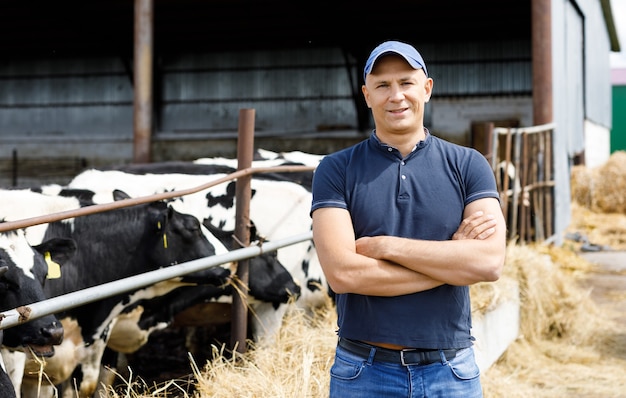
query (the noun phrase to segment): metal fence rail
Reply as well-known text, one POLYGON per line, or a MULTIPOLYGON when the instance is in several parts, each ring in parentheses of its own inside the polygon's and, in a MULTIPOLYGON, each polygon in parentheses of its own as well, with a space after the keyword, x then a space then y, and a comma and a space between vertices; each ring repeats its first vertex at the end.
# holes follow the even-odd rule
POLYGON ((44 316, 113 296, 119 294, 138 289, 169 279, 217 266, 221 264, 251 258, 268 251, 273 251, 280 248, 313 239, 310 231, 295 236, 231 251, 227 253, 203 258, 175 265, 121 279, 104 284, 80 290, 0 313, 0 330, 15 326, 44 316))

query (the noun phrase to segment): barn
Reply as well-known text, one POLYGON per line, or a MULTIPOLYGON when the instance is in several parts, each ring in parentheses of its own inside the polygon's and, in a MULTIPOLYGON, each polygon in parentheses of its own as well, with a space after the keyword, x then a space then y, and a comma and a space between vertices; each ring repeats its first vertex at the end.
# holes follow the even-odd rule
POLYGON ((555 230, 561 230, 569 221, 569 166, 587 159, 608 159, 611 124, 611 88, 608 53, 620 49, 609 0, 512 0, 505 3, 493 0, 399 1, 391 8, 359 6, 343 0, 296 3, 282 0, 250 1, 149 0, 39 1, 26 3, 13 0, 0 3, 0 141, 0 185, 27 186, 44 182, 64 183, 83 168, 114 164, 235 155, 239 110, 255 108, 255 145, 275 151, 295 150, 323 154, 342 148, 367 137, 373 125, 360 93, 362 67, 369 50, 381 40, 396 39, 412 42, 422 51, 435 82, 434 96, 426 110, 426 124, 435 135, 466 145, 475 145, 476 132, 484 126, 525 127, 554 122, 555 230))
MULTIPOLYGON (((11 0, 0 3, 0 80, 0 186, 23 187, 49 183, 67 184, 77 173, 92 167, 236 155, 240 109, 255 109, 255 147, 278 151, 301 151, 323 155, 367 138, 373 125, 360 93, 363 64, 371 48, 382 40, 395 39, 414 43, 422 52, 435 83, 434 95, 426 110, 426 124, 433 134, 460 144, 477 147, 488 157, 489 147, 480 146, 498 129, 522 129, 549 125, 550 171, 553 175, 548 191, 551 231, 540 239, 559 239, 570 218, 569 168, 577 164, 597 164, 608 158, 612 122, 609 53, 620 49, 609 0, 544 0, 400 1, 390 8, 324 0, 302 4, 280 0, 250 1, 150 0, 38 1, 26 3, 11 0)), ((537 163, 537 158, 522 157, 521 164, 537 163)))

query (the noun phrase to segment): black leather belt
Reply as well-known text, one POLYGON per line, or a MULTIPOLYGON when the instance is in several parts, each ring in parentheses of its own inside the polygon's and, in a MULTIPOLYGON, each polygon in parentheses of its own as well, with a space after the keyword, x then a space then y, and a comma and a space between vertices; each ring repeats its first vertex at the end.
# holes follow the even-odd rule
MULTIPOLYGON (((405 366, 412 365, 426 365, 441 361, 440 350, 431 350, 413 349, 395 350, 383 348, 344 338, 340 338, 338 345, 342 348, 365 359, 369 359, 371 349, 375 349, 374 360, 384 362, 399 363, 405 366)), ((446 349, 442 351, 448 361, 454 358, 459 349, 446 349)))

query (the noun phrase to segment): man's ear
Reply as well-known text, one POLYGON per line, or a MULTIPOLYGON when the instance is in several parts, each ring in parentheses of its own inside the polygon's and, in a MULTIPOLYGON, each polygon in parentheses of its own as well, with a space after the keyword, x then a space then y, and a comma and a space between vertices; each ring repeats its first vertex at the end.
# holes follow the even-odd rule
POLYGON ((424 83, 425 93, 425 102, 429 102, 432 93, 434 82, 432 78, 427 78, 425 84, 424 83))
POLYGON ((372 109, 371 108, 369 101, 369 94, 365 84, 363 85, 362 86, 362 92, 366 103, 368 107, 368 108, 372 109))

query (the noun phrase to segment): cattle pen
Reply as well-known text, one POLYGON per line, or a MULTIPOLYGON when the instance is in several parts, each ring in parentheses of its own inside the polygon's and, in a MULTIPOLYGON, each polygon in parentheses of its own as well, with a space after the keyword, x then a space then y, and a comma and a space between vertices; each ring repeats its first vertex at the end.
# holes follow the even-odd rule
MULTIPOLYGON (((22 323, 64 310, 147 286, 161 281, 217 266, 221 264, 248 259, 264 253, 312 239, 312 232, 308 231, 292 237, 271 242, 263 242, 226 253, 175 265, 85 289, 6 311, 0 312, 0 330, 15 326, 22 323)), ((204 189, 232 180, 257 173, 311 171, 315 168, 309 166, 273 166, 242 169, 194 188, 168 192, 121 200, 109 203, 92 205, 75 210, 71 210, 24 219, 0 223, 0 232, 3 232, 56 221, 162 200, 170 199, 198 192, 204 189)))

